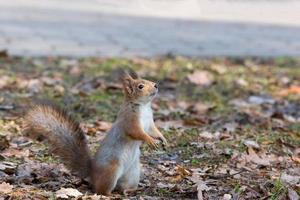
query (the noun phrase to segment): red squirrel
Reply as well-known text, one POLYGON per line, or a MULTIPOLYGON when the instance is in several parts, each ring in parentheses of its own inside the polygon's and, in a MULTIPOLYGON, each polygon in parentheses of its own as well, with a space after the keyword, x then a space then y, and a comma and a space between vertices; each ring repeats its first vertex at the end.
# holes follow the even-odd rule
POLYGON ((158 87, 156 83, 141 78, 134 72, 129 73, 124 72, 121 78, 125 95, 125 99, 123 104, 112 127, 101 142, 95 156, 91 155, 84 132, 76 121, 63 110, 47 105, 34 105, 28 112, 24 118, 25 124, 25 130, 37 134, 41 134, 46 137, 49 142, 54 154, 58 155, 67 168, 77 175, 82 178, 88 178, 96 193, 104 195, 109 195, 112 191, 116 190, 125 192, 137 189, 140 178, 141 169, 140 164, 140 146, 143 141, 153 148, 157 148, 157 144, 154 139, 159 139, 165 144, 167 144, 167 140, 155 125, 153 118, 153 113, 151 107, 151 103, 158 91, 158 87))

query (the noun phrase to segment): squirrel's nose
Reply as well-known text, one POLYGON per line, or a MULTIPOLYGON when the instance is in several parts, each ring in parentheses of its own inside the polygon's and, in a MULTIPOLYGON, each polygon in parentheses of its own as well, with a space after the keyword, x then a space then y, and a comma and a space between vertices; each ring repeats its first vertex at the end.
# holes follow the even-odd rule
POLYGON ((158 87, 158 84, 155 83, 154 86, 157 90, 158 87))

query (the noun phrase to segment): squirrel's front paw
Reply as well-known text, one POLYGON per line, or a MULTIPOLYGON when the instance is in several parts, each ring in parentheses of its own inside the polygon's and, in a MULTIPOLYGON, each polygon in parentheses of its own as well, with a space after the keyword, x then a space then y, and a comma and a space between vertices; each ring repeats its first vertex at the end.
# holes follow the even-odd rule
POLYGON ((162 140, 160 141, 164 144, 163 145, 167 146, 168 144, 168 143, 166 139, 162 134, 160 138, 159 136, 159 140, 162 140))
POLYGON ((158 149, 158 145, 155 140, 154 138, 153 140, 153 138, 149 136, 149 138, 148 136, 146 141, 149 146, 154 149, 158 149))

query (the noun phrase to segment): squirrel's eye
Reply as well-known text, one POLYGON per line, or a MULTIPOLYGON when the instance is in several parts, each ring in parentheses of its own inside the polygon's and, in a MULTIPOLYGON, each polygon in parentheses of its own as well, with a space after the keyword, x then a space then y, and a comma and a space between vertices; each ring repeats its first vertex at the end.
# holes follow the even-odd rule
POLYGON ((139 89, 143 89, 144 87, 143 83, 142 85, 141 83, 138 87, 139 89))

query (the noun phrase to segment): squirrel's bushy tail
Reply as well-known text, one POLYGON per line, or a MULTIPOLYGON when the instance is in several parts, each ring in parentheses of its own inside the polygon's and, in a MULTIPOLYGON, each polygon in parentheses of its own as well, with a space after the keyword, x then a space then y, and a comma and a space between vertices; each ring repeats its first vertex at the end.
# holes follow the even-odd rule
POLYGON ((25 123, 25 129, 27 132, 31 132, 35 134, 41 134, 48 139, 52 150, 54 154, 58 155, 64 164, 74 173, 82 178, 86 178, 90 175, 91 167, 91 158, 90 153, 84 132, 83 132, 78 123, 73 118, 68 115, 66 111, 49 105, 34 105, 28 112, 24 119, 25 123))

